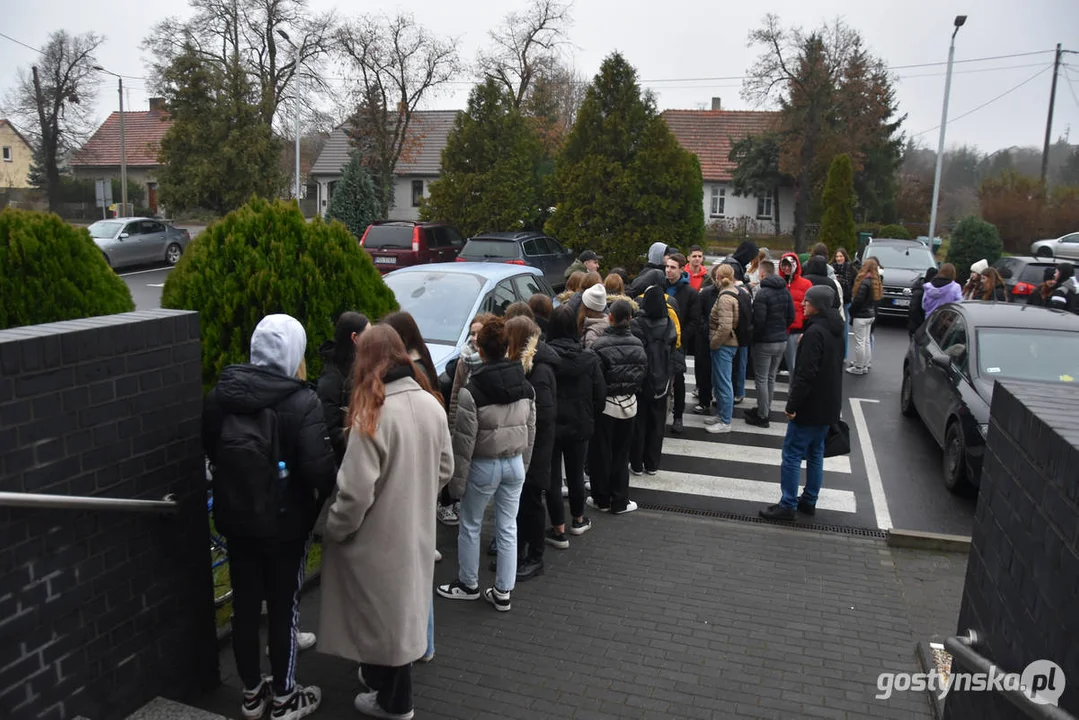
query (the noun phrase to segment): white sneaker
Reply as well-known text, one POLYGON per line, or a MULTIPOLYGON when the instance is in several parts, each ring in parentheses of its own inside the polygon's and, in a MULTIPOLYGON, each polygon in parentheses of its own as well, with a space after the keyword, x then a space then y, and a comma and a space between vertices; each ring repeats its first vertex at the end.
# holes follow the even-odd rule
POLYGON ((297 685, 291 694, 281 697, 274 697, 271 720, 297 720, 311 714, 317 710, 320 704, 321 698, 320 688, 313 686, 302 687, 297 685))
POLYGON ((435 549, 435 561, 436 563, 442 561, 443 557, 439 550, 435 549))
POLYGON ((359 693, 354 700, 354 705, 355 709, 364 715, 375 718, 379 718, 389 720, 411 720, 414 716, 414 710, 410 710, 406 713, 399 714, 386 712, 377 702, 377 692, 359 693))
POLYGON ((262 718, 272 698, 272 689, 271 684, 272 678, 269 676, 263 676, 258 687, 253 690, 244 689, 243 696, 242 713, 243 717, 252 720, 262 718))
POLYGON ((704 419, 704 425, 707 427, 714 425, 721 422, 718 416, 712 415, 704 419))
POLYGON ((586 480, 584 484, 584 487, 586 491, 590 491, 591 489, 591 484, 590 480, 586 480))
POLYGON ((568 486, 564 485, 562 485, 562 497, 566 499, 569 495, 569 491, 568 486))
POLYGON ((716 434, 722 434, 731 432, 731 424, 722 422, 717 420, 715 423, 706 425, 705 429, 707 433, 716 434))
POLYGON ((638 505, 634 501, 630 500, 627 505, 624 509, 618 511, 614 511, 613 514, 618 515, 624 514, 636 511, 638 509, 638 505))
POLYGON ((451 505, 438 507, 436 515, 438 521, 449 526, 455 526, 459 524, 459 517, 457 511, 457 506, 456 503, 451 505))
MULTIPOLYGON (((306 632, 298 632, 296 637, 298 650, 303 651, 307 650, 314 646, 317 641, 316 635, 314 633, 306 632)), ((270 652, 268 645, 265 650, 266 655, 269 656, 270 652)))

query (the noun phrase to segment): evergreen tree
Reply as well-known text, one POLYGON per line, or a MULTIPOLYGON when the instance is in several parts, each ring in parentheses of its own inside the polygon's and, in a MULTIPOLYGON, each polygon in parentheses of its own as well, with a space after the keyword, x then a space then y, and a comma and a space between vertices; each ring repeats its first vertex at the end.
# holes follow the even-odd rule
POLYGON ((358 238, 362 237, 367 227, 380 217, 380 196, 374 182, 364 166, 364 161, 361 153, 354 149, 350 154, 350 158, 343 171, 341 180, 335 185, 326 216, 328 220, 339 220, 358 238))
POLYGON ((534 126, 515 106, 510 95, 491 78, 471 91, 467 112, 458 115, 442 155, 442 176, 430 187, 430 195, 421 209, 421 218, 447 221, 467 236, 484 231, 507 231, 542 227, 544 214, 542 170, 545 156, 534 126))
POLYGON ((780 187, 793 185, 793 178, 781 172, 779 167, 780 153, 780 138, 775 132, 762 135, 747 137, 732 144, 728 159, 737 164, 732 174, 732 186, 735 195, 749 197, 764 195, 774 196, 774 203, 775 233, 780 235, 780 187))
POLYGON ((684 247, 702 241, 704 230, 702 177, 697 157, 682 148, 658 113, 652 95, 641 95, 636 70, 618 52, 606 58, 587 92, 573 128, 556 163, 553 185, 557 208, 544 229, 578 251, 589 248, 599 251, 611 265, 637 267, 650 244, 659 241, 684 247))
POLYGON ((258 96, 238 58, 223 70, 201 58, 191 46, 187 51, 177 56, 163 74, 166 101, 173 122, 161 142, 160 157, 162 164, 159 178, 162 203, 172 211, 201 208, 223 214, 244 204, 252 195, 269 198, 275 197, 284 186, 285 178, 280 164, 281 144, 261 117, 258 96))
POLYGON ((832 249, 843 247, 848 252, 856 246, 856 239, 853 209, 855 198, 853 182, 853 170, 850 157, 844 153, 833 158, 829 170, 823 196, 823 214, 820 231, 821 240, 832 249))

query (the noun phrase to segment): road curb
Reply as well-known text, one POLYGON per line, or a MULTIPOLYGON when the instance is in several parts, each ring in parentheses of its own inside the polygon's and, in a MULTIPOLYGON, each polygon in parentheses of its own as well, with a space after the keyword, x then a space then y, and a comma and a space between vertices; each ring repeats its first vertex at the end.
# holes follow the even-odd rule
MULTIPOLYGON (((939 635, 927 640, 919 640, 916 644, 915 651, 918 663, 923 673, 929 673, 936 670, 936 664, 932 658, 932 653, 928 643, 932 642, 943 643, 943 639, 939 635)), ((926 693, 931 712, 935 720, 942 720, 944 716, 944 701, 931 689, 927 689, 926 693)))
POLYGON ((888 546, 914 549, 964 553, 968 553, 971 547, 972 537, 964 536, 906 530, 892 529, 887 532, 886 541, 888 546))

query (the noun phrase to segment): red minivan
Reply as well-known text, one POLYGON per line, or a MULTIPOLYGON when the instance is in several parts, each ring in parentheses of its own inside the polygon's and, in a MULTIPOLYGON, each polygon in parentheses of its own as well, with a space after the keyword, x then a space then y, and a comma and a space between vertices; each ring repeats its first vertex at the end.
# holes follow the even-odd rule
POLYGON ((370 254, 377 269, 383 274, 406 266, 454 261, 466 241, 451 225, 438 222, 379 221, 369 225, 359 244, 370 254))

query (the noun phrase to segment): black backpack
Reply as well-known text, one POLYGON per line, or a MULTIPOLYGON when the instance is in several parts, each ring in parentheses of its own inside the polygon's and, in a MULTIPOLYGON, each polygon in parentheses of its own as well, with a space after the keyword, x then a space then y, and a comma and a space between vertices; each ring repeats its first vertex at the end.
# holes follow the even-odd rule
POLYGON ((257 538, 272 538, 278 535, 285 483, 279 476, 278 462, 281 458, 277 415, 271 408, 265 408, 251 414, 226 414, 223 419, 213 472, 213 493, 215 527, 224 535, 257 538))
POLYGON ((734 295, 738 303, 738 311, 739 317, 734 329, 734 333, 740 347, 748 347, 752 340, 752 299, 750 293, 741 286, 733 290, 725 290, 720 294, 734 295))

